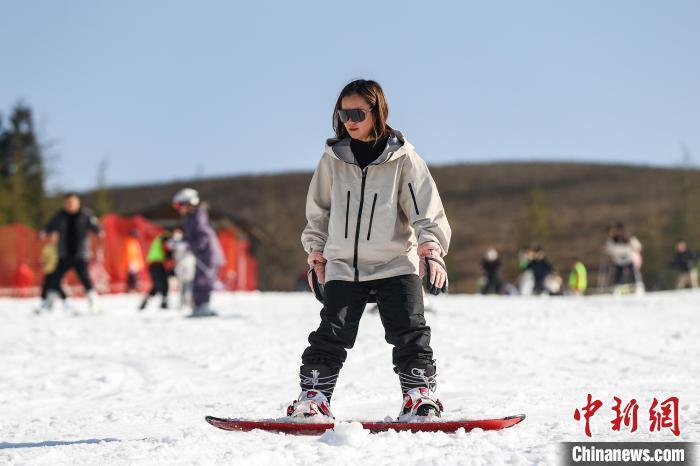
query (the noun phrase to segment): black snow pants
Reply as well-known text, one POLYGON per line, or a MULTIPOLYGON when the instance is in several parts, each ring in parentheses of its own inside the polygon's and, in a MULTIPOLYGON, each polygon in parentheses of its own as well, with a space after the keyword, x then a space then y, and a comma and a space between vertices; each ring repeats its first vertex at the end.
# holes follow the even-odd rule
MULTIPOLYGON (((396 374, 409 373, 415 368, 426 371, 426 375, 434 377, 435 372, 433 354, 430 344, 431 331, 424 318, 422 282, 418 276, 411 274, 364 282, 330 281, 324 285, 324 304, 321 314, 321 323, 316 331, 311 332, 308 339, 310 344, 303 353, 301 371, 302 389, 311 388, 304 381, 314 380, 313 387, 321 390, 330 398, 338 373, 346 359, 348 350, 354 346, 360 320, 371 293, 376 293, 376 301, 380 317, 385 330, 385 340, 393 346, 393 363, 396 374)), ((403 384, 404 391, 412 387, 403 384)))
POLYGON ((66 300, 67 296, 63 288, 60 283, 60 280, 56 280, 55 275, 55 271, 46 274, 43 280, 41 294, 41 299, 46 301, 49 291, 53 291, 57 292, 62 300, 66 300))
POLYGON ((65 274, 71 269, 74 269, 80 281, 84 287, 86 293, 92 290, 93 286, 91 279, 88 272, 88 264, 87 260, 77 257, 65 257, 60 259, 54 271, 50 274, 49 282, 45 285, 48 290, 61 290, 61 282, 65 274))
POLYGON ((155 262, 150 264, 149 265, 149 271, 152 282, 152 286, 149 292, 149 296, 153 297, 157 294, 161 294, 164 300, 166 299, 169 291, 168 276, 167 272, 163 263, 159 262, 155 262))
POLYGON ((495 294, 500 294, 502 289, 502 282, 498 274, 487 274, 487 280, 481 290, 481 294, 489 294, 492 288, 495 294))
POLYGON ((629 264, 627 265, 615 265, 614 274, 614 284, 617 285, 626 284, 624 283, 636 284, 636 274, 635 269, 633 264, 629 264))

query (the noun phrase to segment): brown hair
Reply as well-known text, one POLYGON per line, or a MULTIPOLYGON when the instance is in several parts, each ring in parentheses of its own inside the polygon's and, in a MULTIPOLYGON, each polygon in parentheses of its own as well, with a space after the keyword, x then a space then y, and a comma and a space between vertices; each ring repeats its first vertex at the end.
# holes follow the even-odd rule
POLYGON ((390 133, 391 129, 386 121, 389 113, 388 106, 384 93, 380 85, 376 81, 359 79, 348 83, 341 91, 334 108, 333 115, 333 126, 335 133, 338 138, 342 138, 349 137, 349 133, 340 119, 337 112, 341 107, 341 102, 343 98, 351 95, 356 94, 365 99, 370 106, 375 122, 373 134, 375 140, 386 136, 390 133))

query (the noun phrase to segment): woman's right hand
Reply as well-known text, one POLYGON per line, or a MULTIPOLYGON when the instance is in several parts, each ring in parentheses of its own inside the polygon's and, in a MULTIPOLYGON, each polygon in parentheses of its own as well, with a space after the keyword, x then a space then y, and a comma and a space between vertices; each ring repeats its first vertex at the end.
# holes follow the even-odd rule
MULTIPOLYGON (((308 255, 307 262, 310 268, 314 269, 319 284, 325 284, 325 266, 327 261, 323 256, 322 251, 313 251, 308 255)), ((308 274, 309 287, 313 290, 313 285, 312 281, 311 274, 308 274)))

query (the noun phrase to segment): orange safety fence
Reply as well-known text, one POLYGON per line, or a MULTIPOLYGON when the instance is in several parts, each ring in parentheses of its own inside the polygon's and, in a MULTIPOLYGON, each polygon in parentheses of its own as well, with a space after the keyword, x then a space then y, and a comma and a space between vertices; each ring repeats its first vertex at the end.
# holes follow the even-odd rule
POLYGON ((17 289, 16 296, 27 296, 37 294, 42 276, 39 258, 42 245, 35 230, 20 224, 14 224, 0 227, 0 287, 11 287, 17 289))
POLYGON ((226 258, 226 263, 220 270, 219 277, 221 281, 226 289, 237 290, 252 291, 257 289, 257 262, 251 254, 249 241, 239 239, 235 228, 230 227, 225 229, 219 230, 218 235, 221 244, 226 258))
MULTIPOLYGON (((127 249, 130 232, 136 232, 136 236, 143 258, 142 268, 138 271, 137 290, 146 291, 151 285, 146 263, 146 256, 152 240, 162 231, 161 227, 139 216, 123 217, 113 214, 107 214, 100 220, 105 233, 101 248, 94 235, 91 240, 92 255, 89 267, 89 271, 97 290, 102 293, 117 293, 126 291, 129 264, 127 249)), ((38 239, 38 231, 20 224, 0 227, 0 296, 14 296, 21 297, 38 295, 44 275, 41 262, 41 253, 44 243, 38 239)), ((231 226, 218 232, 227 262, 221 269, 219 275, 224 289, 231 290, 253 291, 257 289, 257 261, 252 255, 249 241, 240 238, 236 229, 231 226)), ((75 274, 71 271, 63 282, 73 294, 83 293, 75 274)))
POLYGON ((113 214, 107 214, 100 220, 105 233, 103 266, 110 279, 110 292, 122 292, 126 290, 128 271, 127 242, 132 231, 137 233, 136 239, 141 249, 143 257, 143 267, 138 272, 138 289, 144 291, 150 288, 151 283, 145 259, 151 243, 163 230, 160 226, 147 220, 140 216, 124 217, 113 214))

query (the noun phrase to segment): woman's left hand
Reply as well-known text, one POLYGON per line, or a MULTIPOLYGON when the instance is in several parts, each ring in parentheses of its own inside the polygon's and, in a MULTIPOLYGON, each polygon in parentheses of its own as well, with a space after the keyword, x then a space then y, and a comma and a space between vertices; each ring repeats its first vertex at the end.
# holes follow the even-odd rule
POLYGON ((448 278, 445 263, 441 258, 442 250, 440 246, 435 242, 430 241, 422 244, 418 247, 418 254, 420 258, 419 274, 421 278, 427 274, 428 276, 426 287, 431 294, 436 295, 443 293, 447 293, 448 289, 448 278))
POLYGON ((325 282, 325 267, 326 261, 321 251, 315 251, 308 254, 307 262, 310 267, 307 276, 308 283, 311 290, 319 301, 323 303, 324 299, 323 292, 323 286, 325 282))

